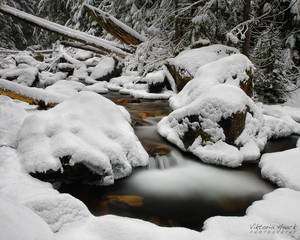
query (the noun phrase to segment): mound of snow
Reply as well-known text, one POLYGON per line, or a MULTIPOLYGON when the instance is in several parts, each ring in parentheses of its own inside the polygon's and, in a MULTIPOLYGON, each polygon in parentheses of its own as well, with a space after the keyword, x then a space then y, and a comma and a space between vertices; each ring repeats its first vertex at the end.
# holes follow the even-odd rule
POLYGON ((299 175, 300 167, 300 149, 298 148, 287 150, 287 151, 272 153, 264 154, 261 159, 259 165, 261 169, 262 176, 277 184, 278 186, 282 187, 286 187, 300 191, 300 173, 299 175))
POLYGON ((22 107, 18 104, 14 102, 8 97, 0 95, 0 146, 4 146, 3 145, 7 146, 16 147, 16 137, 19 130, 27 114, 23 107, 22 107))
POLYGON ((195 78, 187 83, 183 89, 176 95, 170 99, 170 105, 173 109, 177 109, 190 103, 202 94, 206 92, 215 85, 224 83, 233 85, 237 86, 246 85, 247 81, 251 80, 249 74, 252 74, 254 67, 250 60, 245 56, 241 54, 235 54, 230 56, 223 58, 217 61, 212 62, 201 67, 198 70, 195 74, 195 78))
POLYGON ((91 91, 97 93, 103 93, 101 94, 106 93, 108 92, 107 85, 108 87, 108 83, 105 81, 100 81, 102 82, 98 82, 94 84, 87 86, 86 86, 81 90, 84 91, 91 91))
POLYGON ((14 202, 9 201, 1 197, 0 198, 0 224, 1 228, 0 235, 0 239, 11 240, 29 240, 40 239, 49 240, 54 239, 54 235, 49 227, 42 219, 27 208, 14 202))
POLYGON ((108 216, 90 218, 89 222, 82 224, 72 225, 66 228, 59 232, 56 236, 58 240, 70 239, 77 240, 87 239, 92 240, 92 239, 111 240, 129 240, 127 239, 136 240, 142 239, 145 240, 163 240, 170 239, 174 240, 185 239, 193 240, 200 239, 200 233, 186 228, 174 228, 160 227, 154 224, 144 221, 136 219, 115 216, 111 215, 106 215, 108 216))
POLYGON ((45 92, 49 93, 50 94, 54 94, 59 95, 63 98, 68 98, 73 96, 79 92, 84 88, 85 88, 85 85, 79 82, 68 80, 70 81, 65 80, 61 80, 59 81, 58 81, 52 85, 46 88, 45 87, 45 92))
POLYGON ((141 144, 135 135, 130 124, 130 117, 127 111, 119 107, 109 100, 97 94, 83 91, 53 108, 47 111, 35 113, 26 118, 19 133, 18 151, 22 159, 23 165, 28 172, 33 173, 43 173, 51 170, 63 173, 65 168, 71 168, 76 165, 82 165, 98 176, 95 184, 111 184, 116 179, 127 176, 132 172, 132 167, 143 166, 148 165, 148 156, 141 144), (68 158, 69 162, 62 161, 64 157, 68 158))
POLYGON ((91 78, 95 80, 101 80, 101 79, 109 74, 110 74, 114 71, 116 63, 115 62, 114 58, 110 57, 103 57, 97 65, 98 66, 95 66, 91 74, 91 78))
POLYGON ((194 76, 197 72, 198 68, 208 63, 218 60, 222 58, 230 55, 239 53, 239 50, 235 48, 226 46, 224 45, 217 44, 215 45, 208 46, 206 47, 202 47, 198 49, 191 49, 183 51, 177 56, 175 58, 169 59, 168 60, 169 64, 176 66, 176 68, 186 70, 188 75, 190 75, 194 76))
POLYGON ((278 189, 264 196, 262 200, 254 202, 247 210, 245 216, 241 217, 223 217, 219 216, 210 218, 205 221, 203 229, 205 230, 200 233, 199 239, 209 240, 213 239, 248 240, 264 240, 287 239, 291 240, 300 238, 300 231, 299 227, 300 221, 300 209, 299 205, 300 197, 300 192, 284 188, 282 189, 278 189))
POLYGON ((62 72, 53 73, 45 71, 39 73, 39 86, 44 88, 45 87, 49 86, 59 81, 60 80, 64 80, 67 76, 67 74, 62 72))
POLYGON ((219 84, 213 87, 205 93, 201 95, 188 105, 174 111, 164 118, 158 124, 158 130, 160 134, 185 151, 189 151, 193 153, 205 162, 223 165, 233 167, 239 166, 244 159, 250 160, 251 158, 257 159, 260 155, 259 147, 256 141, 256 134, 263 124, 263 117, 259 110, 251 99, 242 90, 237 87, 230 85, 219 84), (255 154, 249 155, 249 147, 255 154), (243 147, 239 149, 240 144, 243 147), (229 122, 225 123, 228 118, 229 122), (225 127, 221 127, 224 123, 225 127))
MULTIPOLYGON (((53 189, 49 183, 42 182, 28 175, 22 168, 16 150, 6 147, 0 147, 0 195, 5 197, 10 200, 27 206, 43 219, 51 228, 53 232, 59 231, 63 226, 73 222, 81 221, 90 216, 90 214, 86 206, 77 199, 68 194, 61 194, 57 191, 53 189)), ((20 223, 23 219, 19 219, 20 223)), ((3 230, 2 225, 0 225, 2 230, 3 230)))
POLYGON ((32 86, 36 79, 37 78, 38 70, 36 67, 30 67, 22 68, 18 67, 20 68, 12 68, 8 69, 0 70, 0 77, 4 79, 11 80, 17 83, 27 86, 32 86))

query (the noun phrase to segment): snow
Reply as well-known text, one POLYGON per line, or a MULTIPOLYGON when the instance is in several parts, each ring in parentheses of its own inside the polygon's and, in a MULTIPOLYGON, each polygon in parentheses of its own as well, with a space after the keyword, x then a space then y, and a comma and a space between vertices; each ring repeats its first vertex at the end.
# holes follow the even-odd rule
POLYGON ((93 57, 93 53, 91 52, 79 49, 74 56, 74 58, 81 61, 85 61, 92 58, 93 57))
POLYGON ((115 68, 115 60, 111 57, 103 57, 97 65, 93 70, 91 74, 91 78, 96 80, 106 76, 107 75, 111 73, 112 73, 115 68))
POLYGON ((85 85, 79 82, 68 80, 61 80, 59 81, 58 81, 52 85, 46 88, 45 87, 45 92, 51 94, 55 94, 61 96, 61 98, 66 99, 73 96, 83 89, 85 86, 85 85))
POLYGON ((84 91, 67 100, 48 111, 35 113, 26 118, 22 127, 19 133, 18 151, 22 158, 22 162, 25 169, 29 172, 45 172, 49 170, 60 171, 64 170, 59 158, 65 156, 72 156, 70 163, 71 166, 79 163, 83 164, 93 172, 99 175, 99 180, 95 184, 112 184, 114 180, 127 176, 131 173, 133 167, 148 165, 148 156, 141 144, 135 135, 131 126, 129 114, 109 100, 97 94, 84 91))
POLYGON ((109 51, 113 52, 122 56, 126 56, 129 54, 122 50, 116 43, 105 40, 95 36, 90 35, 86 33, 79 31, 54 23, 42 18, 37 17, 6 5, 1 6, 1 10, 6 12, 13 16, 15 16, 26 21, 31 22, 48 30, 55 32, 59 32, 60 34, 72 39, 77 39, 84 43, 88 44, 101 49, 105 49, 109 51))
POLYGON ((73 222, 82 221, 91 215, 85 205, 77 199, 67 194, 61 194, 57 191, 53 189, 49 183, 42 182, 30 176, 23 170, 16 150, 6 147, 0 147, 0 196, 4 196, 11 201, 27 206, 29 208, 43 219, 47 223, 48 223, 53 232, 59 231, 63 226, 73 222))
MULTIPOLYGON (((160 93, 150 93, 146 90, 140 89, 142 90, 136 89, 121 89, 120 92, 122 94, 128 94, 135 98, 147 99, 158 100, 166 100, 173 96, 173 92, 167 90, 160 93)), ((137 84, 140 85, 142 84, 137 84)))
POLYGON ((200 234, 199 238, 205 240, 215 239, 246 240, 264 240, 287 239, 291 240, 294 239, 299 239, 300 235, 300 231, 299 227, 300 221, 300 210, 299 206, 300 196, 300 192, 285 188, 282 188, 265 195, 262 200, 254 202, 246 211, 246 215, 242 217, 223 217, 219 216, 210 218, 205 221, 203 230, 200 234))
POLYGON ((151 84, 159 83, 163 83, 165 79, 165 72, 162 70, 158 71, 156 71, 148 73, 144 78, 143 80, 151 84))
POLYGON ((166 77, 170 85, 173 92, 175 93, 179 92, 177 90, 177 87, 175 81, 173 77, 165 65, 163 65, 163 70, 166 77))
POLYGON ((16 139, 17 133, 21 126, 27 114, 23 108, 18 104, 14 102, 8 97, 0 95, 0 146, 7 146, 16 147, 16 139))
POLYGON ((239 50, 235 48, 226 46, 225 45, 215 44, 216 45, 211 45, 206 47, 202 47, 197 49, 191 49, 182 51, 179 55, 174 58, 168 60, 169 64, 175 65, 178 69, 184 69, 188 72, 186 74, 193 76, 195 75, 199 67, 200 67, 208 63, 213 62, 222 58, 230 55, 239 53, 239 50))
POLYGON ((0 77, 6 79, 13 79, 14 82, 21 84, 25 86, 32 86, 32 85, 36 79, 37 73, 38 75, 38 70, 36 67, 32 67, 20 68, 20 65, 19 68, 11 68, 3 70, 0 70, 0 77))
POLYGON ((98 82, 94 84, 87 86, 86 86, 81 90, 84 91, 90 91, 101 94, 108 93, 108 88, 107 90, 108 83, 105 81, 100 81, 102 82, 98 82))
POLYGON ((54 235, 49 227, 42 219, 27 208, 19 204, 10 201, 4 198, 0 194, 0 224, 1 228, 0 235, 0 239, 11 240, 32 240, 41 238, 47 240, 54 240, 54 235))
POLYGON ((178 109, 174 111, 162 119, 158 124, 158 132, 163 136, 183 150, 192 152, 203 161, 208 163, 219 164, 231 167, 240 166, 244 158, 253 160, 258 158, 260 154, 249 155, 248 146, 252 151, 254 143, 256 146, 256 132, 262 127, 263 121, 262 115, 254 103, 242 90, 235 86, 223 84, 219 84, 208 90, 186 106, 178 109), (225 119, 237 112, 244 112, 246 109, 246 105, 254 115, 248 113, 246 119, 246 125, 244 130, 234 144, 238 145, 240 142, 244 147, 240 152, 236 146, 231 146, 224 142, 225 138, 223 130, 218 123, 221 119, 225 119), (199 127, 210 136, 210 140, 204 140, 199 135, 189 147, 184 146, 183 138, 186 132, 191 128, 196 130, 199 127), (187 116, 198 116, 200 122, 190 122, 187 116))
POLYGON ((60 80, 64 80, 67 76, 67 74, 62 72, 53 73, 45 71, 39 73, 39 87, 43 87, 44 88, 56 83, 56 82, 60 80))
POLYGON ((263 154, 259 164, 263 177, 268 179, 276 184, 281 187, 287 187, 296 190, 300 191, 300 176, 299 172, 300 168, 300 148, 296 148, 294 149, 288 150, 281 152, 263 154))
MULTIPOLYGON (((177 109, 190 103, 196 99, 197 97, 206 92, 213 86, 217 84, 223 83, 232 85, 239 86, 241 82, 247 81, 249 77, 245 71, 253 71, 254 67, 250 60, 245 56, 241 54, 235 54, 230 56, 226 57, 225 56, 219 60, 209 63, 199 68, 195 75, 195 78, 187 83, 183 89, 176 95, 170 99, 170 105, 173 109, 177 109)), ((194 59, 190 59, 191 63, 194 59)))
POLYGON ((49 93, 47 92, 43 89, 31 87, 24 86, 13 82, 2 79, 0 79, 0 89, 2 89, 6 91, 11 91, 17 94, 40 101, 44 101, 46 104, 51 103, 58 103, 64 100, 61 96, 54 93, 49 93))

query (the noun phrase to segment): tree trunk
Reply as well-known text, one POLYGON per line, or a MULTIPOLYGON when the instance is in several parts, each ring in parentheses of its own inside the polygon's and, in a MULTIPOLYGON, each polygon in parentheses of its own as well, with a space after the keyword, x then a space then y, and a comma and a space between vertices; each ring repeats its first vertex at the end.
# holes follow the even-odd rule
MULTIPOLYGON (((245 39, 242 48, 242 53, 247 56, 249 57, 250 42, 251 32, 251 26, 248 26, 248 29, 245 34, 245 39)), ((244 21, 246 21, 250 20, 251 6, 251 0, 244 0, 244 14, 243 12, 244 21)))

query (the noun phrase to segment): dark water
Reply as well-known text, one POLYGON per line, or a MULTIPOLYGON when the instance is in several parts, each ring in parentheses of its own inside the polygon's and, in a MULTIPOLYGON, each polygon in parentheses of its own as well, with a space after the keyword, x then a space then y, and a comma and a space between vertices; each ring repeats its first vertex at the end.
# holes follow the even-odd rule
MULTIPOLYGON (((204 164, 190 154, 183 153, 158 135, 155 124, 161 119, 161 115, 166 115, 169 110, 167 101, 150 101, 134 102, 131 97, 121 96, 125 100, 121 103, 129 110, 135 121, 135 132, 151 156, 149 167, 145 168, 135 169, 132 175, 125 179, 117 181, 113 186, 103 187, 96 187, 80 185, 62 185, 59 191, 69 193, 83 201, 95 216, 110 214, 139 218, 153 222, 163 226, 183 226, 193 229, 200 230, 204 221, 211 216, 222 215, 240 216, 245 214, 245 210, 252 202, 261 199, 263 195, 273 190, 275 186, 262 179, 257 164, 248 164, 236 169, 232 169, 204 164)), ((287 139, 272 141, 266 146, 265 152, 280 151, 295 147, 298 137, 293 136, 287 139)), ((121 102, 119 94, 111 94, 110 99, 121 102)))

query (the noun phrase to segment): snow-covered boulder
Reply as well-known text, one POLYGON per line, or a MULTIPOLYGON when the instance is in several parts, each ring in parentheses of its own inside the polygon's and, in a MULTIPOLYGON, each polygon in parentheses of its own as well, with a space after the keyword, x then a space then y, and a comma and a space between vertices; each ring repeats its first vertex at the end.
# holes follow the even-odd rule
POLYGON ((58 81, 66 79, 67 75, 67 74, 63 72, 59 72, 53 73, 46 71, 41 71, 43 72, 39 73, 39 82, 38 86, 42 88, 44 88, 50 86, 58 81))
POLYGON ((262 175, 263 177, 268 179, 276 184, 281 187, 287 187, 296 190, 300 191, 300 173, 299 175, 300 167, 300 148, 295 148, 287 151, 272 153, 264 154, 261 159, 259 165, 261 169, 262 175))
POLYGON ((93 58, 93 54, 92 52, 79 49, 76 53, 75 52, 74 58, 81 61, 85 61, 89 59, 93 58))
POLYGON ((79 82, 75 81, 59 80, 52 85, 45 88, 45 92, 49 93, 50 94, 55 94, 60 96, 65 99, 73 96, 82 90, 85 86, 85 85, 79 82))
POLYGON ((109 100, 97 94, 83 91, 53 108, 47 111, 35 113, 26 118, 19 133, 18 151, 21 157, 24 168, 30 173, 44 179, 63 178, 68 180, 85 181, 96 184, 112 184, 114 180, 127 176, 131 173, 133 167, 148 165, 148 155, 135 135, 130 124, 130 117, 128 112, 123 107, 119 107, 109 100))
POLYGON ((254 67, 250 60, 245 56, 241 54, 233 54, 235 55, 228 56, 216 61, 207 64, 199 68, 195 74, 195 78, 187 83, 183 89, 176 95, 170 99, 170 106, 174 109, 184 106, 194 101, 197 97, 206 92, 215 85, 220 84, 229 84, 237 86, 244 90, 247 95, 252 96, 252 75, 254 67))
POLYGON ((199 67, 200 67, 208 63, 213 62, 222 58, 230 55, 239 53, 239 49, 223 45, 217 44, 209 46, 205 47, 202 47, 198 49, 191 49, 183 51, 179 55, 174 58, 168 59, 167 67, 170 72, 175 80, 177 87, 179 91, 184 87, 186 83, 193 79, 199 67))
POLYGON ((24 68, 23 67, 4 69, 5 70, 0 70, 0 78, 6 79, 26 86, 33 86, 38 84, 38 68, 29 66, 24 68))
POLYGON ((4 198, 0 197, 0 224, 1 228, 0 235, 0 239, 7 240, 30 240, 39 239, 50 240, 54 240, 54 234, 46 223, 40 217, 35 214, 29 209, 17 203, 8 200, 4 198))
POLYGON ((120 76, 122 71, 121 67, 116 59, 111 57, 103 57, 97 65, 93 69, 90 77, 95 80, 98 81, 109 81, 111 78, 118 77, 120 76))
POLYGON ((160 134, 185 151, 190 151, 205 162, 234 167, 241 165, 243 160, 257 159, 260 155, 260 151, 261 147, 256 143, 257 134, 263 125, 263 116, 252 100, 238 87, 226 84, 219 84, 209 89, 189 104, 172 112, 158 123, 158 130, 160 134))
POLYGON ((164 88, 166 88, 170 89, 170 85, 167 80, 165 74, 166 73, 162 70, 158 71, 156 71, 148 73, 143 80, 148 83, 148 92, 151 93, 161 93, 164 88))

